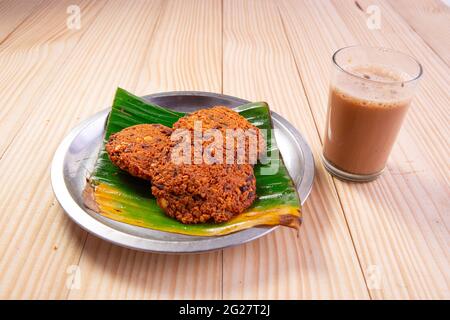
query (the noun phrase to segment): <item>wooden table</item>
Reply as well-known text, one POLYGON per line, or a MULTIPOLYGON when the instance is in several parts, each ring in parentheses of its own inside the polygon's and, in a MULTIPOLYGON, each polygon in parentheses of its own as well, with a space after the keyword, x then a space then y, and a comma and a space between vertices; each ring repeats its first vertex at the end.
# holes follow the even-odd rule
POLYGON ((311 1, 220 0, 118 1, 57 0, 51 1, 4 0, 0 5, 0 298, 42 298, 211 299, 450 299, 449 233, 450 191, 449 185, 450 29, 450 9, 438 0, 416 1, 353 0, 311 1), (284 228, 249 244, 212 253, 196 255, 166 255, 137 252, 113 245, 83 231, 66 216, 54 197, 49 178, 51 159, 58 145, 71 128, 88 116, 110 105, 117 85, 141 95, 170 90, 198 90, 224 93, 250 100, 264 100, 296 126, 312 147, 316 163, 316 177, 313 190, 304 207, 304 222, 298 237, 295 231, 284 228), (383 175, 375 182, 363 184, 343 183, 327 174, 319 159, 324 129, 331 55, 338 48, 354 44, 391 47, 414 55, 424 66, 425 73, 420 88, 383 175), (76 9, 81 11, 81 22, 77 24, 76 9), (378 12, 381 24, 373 29, 378 12))

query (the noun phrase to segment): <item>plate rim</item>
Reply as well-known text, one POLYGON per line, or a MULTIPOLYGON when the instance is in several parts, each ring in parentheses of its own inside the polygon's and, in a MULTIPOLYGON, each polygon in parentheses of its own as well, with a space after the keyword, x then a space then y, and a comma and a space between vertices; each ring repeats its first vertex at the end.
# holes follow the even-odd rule
MULTIPOLYGON (((64 138, 55 152, 51 165, 51 183, 54 194, 66 214, 83 229, 106 241, 131 249, 157 253, 171 253, 175 254, 208 252, 227 248, 246 243, 262 237, 275 230, 279 226, 269 227, 251 228, 227 235, 215 237, 205 237, 204 241, 196 241, 196 244, 220 240, 227 236, 230 241, 224 245, 218 244, 199 249, 192 245, 190 241, 179 243, 174 247, 172 242, 161 240, 144 238, 118 230, 99 221, 77 203, 70 193, 65 181, 64 166, 66 153, 72 142, 82 130, 99 118, 107 116, 112 108, 108 107, 94 114, 75 126, 64 138), (245 233, 249 234, 243 239, 237 239, 245 233)), ((313 155, 308 143, 293 125, 280 115, 272 111, 272 117, 284 126, 302 151, 305 164, 305 168, 301 186, 296 186, 302 206, 311 192, 315 171, 313 155)), ((233 100, 238 103, 248 103, 247 100, 231 96, 201 91, 171 91, 142 96, 143 99, 182 95, 202 96, 233 100)))

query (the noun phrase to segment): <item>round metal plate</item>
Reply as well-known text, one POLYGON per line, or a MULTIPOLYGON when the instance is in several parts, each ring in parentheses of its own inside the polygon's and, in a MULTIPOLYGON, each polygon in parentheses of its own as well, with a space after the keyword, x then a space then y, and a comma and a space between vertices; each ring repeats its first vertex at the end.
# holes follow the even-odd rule
MULTIPOLYGON (((84 229, 101 238, 119 245, 134 249, 153 252, 168 253, 189 253, 211 251, 244 243, 258 238, 269 233, 276 228, 255 227, 228 235, 215 237, 203 237, 182 235, 154 230, 130 225, 112 220, 102 216, 88 209, 83 205, 82 192, 93 168, 99 151, 102 145, 105 122, 110 109, 95 114, 74 128, 62 142, 55 153, 51 169, 51 179, 54 192, 61 205, 69 216, 84 229)), ((289 122, 279 115, 272 112, 273 125, 276 130, 275 135, 281 154, 289 172, 294 181, 303 204, 311 191, 314 175, 314 161, 310 148, 300 134, 289 122)), ((229 96, 204 92, 168 92, 143 97, 153 103, 180 111, 191 111, 202 108, 218 105, 233 107, 248 103, 248 101, 229 96)))

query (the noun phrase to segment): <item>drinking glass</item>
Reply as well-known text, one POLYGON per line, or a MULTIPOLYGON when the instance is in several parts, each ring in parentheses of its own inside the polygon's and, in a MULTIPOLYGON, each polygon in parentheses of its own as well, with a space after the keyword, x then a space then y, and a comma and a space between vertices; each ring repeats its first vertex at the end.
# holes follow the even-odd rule
POLYGON ((333 64, 330 85, 327 118, 322 158, 325 168, 332 174, 344 180, 359 181, 370 181, 375 179, 383 172, 389 155, 411 102, 422 74, 422 65, 409 55, 391 49, 374 47, 352 46, 340 49, 334 53, 332 60, 333 64))

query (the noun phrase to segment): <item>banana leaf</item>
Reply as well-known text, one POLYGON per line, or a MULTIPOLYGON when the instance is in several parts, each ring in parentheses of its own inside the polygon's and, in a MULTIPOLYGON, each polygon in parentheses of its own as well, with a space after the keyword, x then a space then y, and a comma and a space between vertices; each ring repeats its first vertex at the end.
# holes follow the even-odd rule
MULTIPOLYGON (((147 123, 158 123, 171 127, 184 113, 174 111, 150 103, 118 87, 109 117, 106 124, 104 143, 91 176, 88 181, 85 191, 85 204, 100 214, 114 220, 133 225, 169 232, 189 235, 204 236, 214 236, 223 235, 257 226, 268 226, 281 225, 298 228, 301 220, 300 201, 294 184, 288 173, 281 157, 276 157, 266 164, 259 163, 255 165, 254 170, 257 188, 257 198, 253 205, 243 213, 224 223, 218 224, 211 223, 187 225, 165 215, 156 203, 156 199, 152 196, 149 182, 134 177, 116 167, 110 160, 104 146, 110 135, 132 125, 147 123), (264 170, 270 170, 271 166, 279 167, 273 174, 268 175, 264 170)), ((272 126, 269 107, 264 101, 240 106, 234 109, 251 123, 262 129, 271 129, 272 126)), ((266 140, 269 154, 276 155, 278 151, 275 139, 271 136, 272 132, 268 130, 266 140)))

